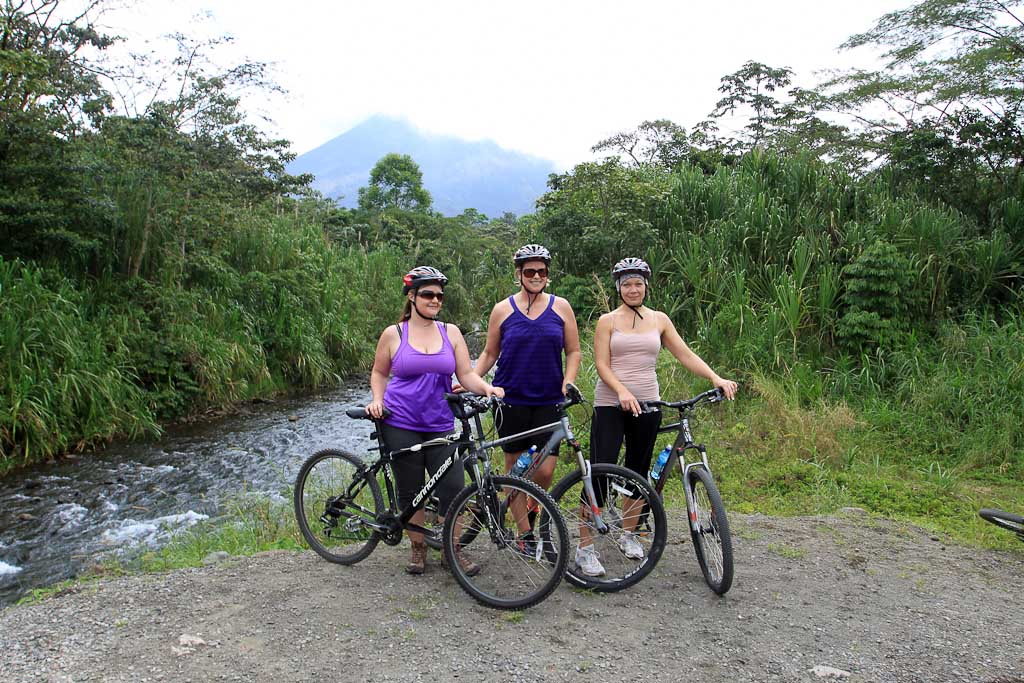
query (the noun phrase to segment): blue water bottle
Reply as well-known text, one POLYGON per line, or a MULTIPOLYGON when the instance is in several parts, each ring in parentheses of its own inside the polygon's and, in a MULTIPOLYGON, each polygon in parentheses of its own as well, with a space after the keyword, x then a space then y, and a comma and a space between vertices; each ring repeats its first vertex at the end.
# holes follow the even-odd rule
POLYGON ((671 452, 671 446, 666 446, 659 454, 649 474, 651 480, 655 481, 659 480, 669 459, 671 452))
POLYGON ((512 476, 522 476, 531 464, 533 456, 537 449, 537 445, 532 445, 528 450, 521 454, 515 463, 510 473, 512 476))

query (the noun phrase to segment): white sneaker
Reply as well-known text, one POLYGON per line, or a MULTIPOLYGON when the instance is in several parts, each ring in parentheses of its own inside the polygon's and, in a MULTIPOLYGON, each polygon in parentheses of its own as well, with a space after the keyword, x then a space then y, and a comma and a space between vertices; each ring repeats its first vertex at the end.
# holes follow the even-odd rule
POLYGON ((621 535, 618 539, 618 546, 627 558, 637 560, 643 559, 645 555, 643 548, 636 538, 632 533, 626 532, 621 535))
POLYGON ((583 574, 596 577, 605 575, 605 570, 599 560, 599 554, 592 544, 585 547, 577 547, 575 555, 575 563, 583 574))

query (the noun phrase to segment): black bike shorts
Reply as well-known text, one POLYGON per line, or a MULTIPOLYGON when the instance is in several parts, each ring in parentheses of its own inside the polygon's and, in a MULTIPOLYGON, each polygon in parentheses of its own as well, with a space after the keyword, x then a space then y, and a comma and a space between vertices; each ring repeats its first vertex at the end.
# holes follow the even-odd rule
MULTIPOLYGON (((502 438, 535 428, 559 421, 560 416, 556 406, 523 406, 503 405, 495 418, 498 434, 502 438)), ((542 448, 550 436, 551 432, 546 432, 508 442, 502 446, 505 453, 516 453, 525 451, 532 445, 536 445, 538 449, 542 448)), ((549 455, 558 455, 558 446, 549 455)))

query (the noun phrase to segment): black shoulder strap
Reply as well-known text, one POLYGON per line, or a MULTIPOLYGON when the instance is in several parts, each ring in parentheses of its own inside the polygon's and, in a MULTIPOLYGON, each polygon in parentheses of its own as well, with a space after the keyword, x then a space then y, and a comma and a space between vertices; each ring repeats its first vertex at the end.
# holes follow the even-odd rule
POLYGON ((402 336, 402 331, 401 324, 396 324, 395 326, 397 330, 400 340, 401 342, 402 336))

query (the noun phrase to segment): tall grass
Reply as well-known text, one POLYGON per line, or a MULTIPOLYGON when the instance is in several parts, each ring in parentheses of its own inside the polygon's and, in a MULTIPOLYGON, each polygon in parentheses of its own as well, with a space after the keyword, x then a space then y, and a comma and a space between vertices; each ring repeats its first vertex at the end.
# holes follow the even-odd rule
POLYGON ((157 431, 154 416, 145 404, 128 351, 118 338, 108 335, 106 317, 91 319, 82 315, 84 294, 69 281, 51 271, 0 259, 0 400, 0 473, 21 464, 107 440, 121 433, 130 436, 157 431))

